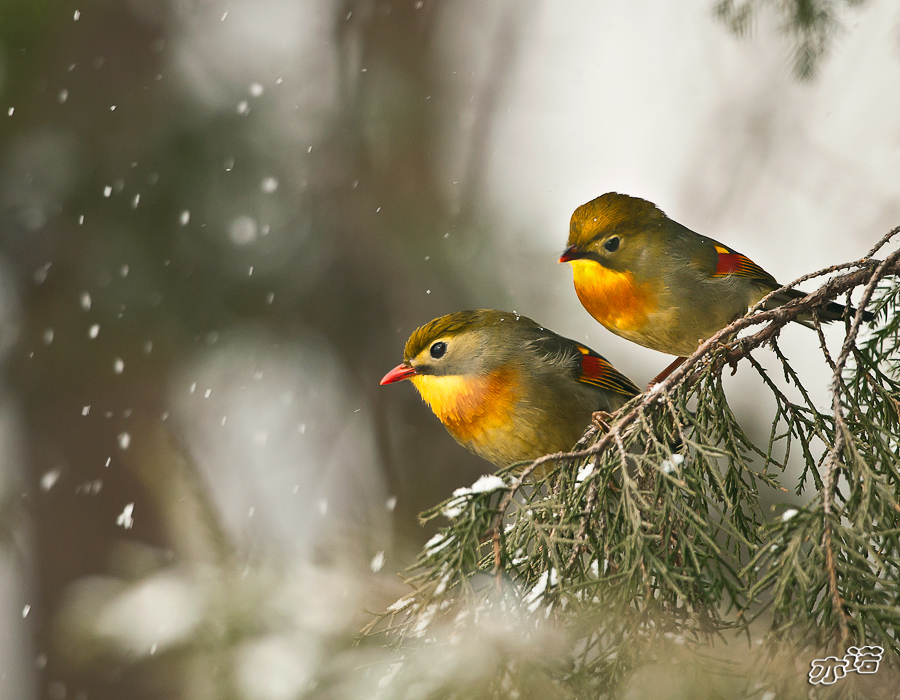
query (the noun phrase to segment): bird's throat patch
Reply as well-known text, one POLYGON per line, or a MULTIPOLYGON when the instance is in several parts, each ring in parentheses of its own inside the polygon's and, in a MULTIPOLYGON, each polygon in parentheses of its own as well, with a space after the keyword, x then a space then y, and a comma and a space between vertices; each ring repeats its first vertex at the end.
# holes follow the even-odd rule
POLYGON ((571 261, 573 270, 574 282, 577 295, 588 312, 600 323, 610 328, 625 331, 639 330, 644 327, 655 296, 646 286, 638 286, 630 272, 621 272, 610 269, 592 260, 580 259, 571 261))
POLYGON ((497 428, 507 425, 512 407, 517 397, 517 385, 509 369, 501 368, 482 376, 457 376, 415 375, 411 380, 423 398, 451 434, 458 440, 464 442, 478 441, 497 428))

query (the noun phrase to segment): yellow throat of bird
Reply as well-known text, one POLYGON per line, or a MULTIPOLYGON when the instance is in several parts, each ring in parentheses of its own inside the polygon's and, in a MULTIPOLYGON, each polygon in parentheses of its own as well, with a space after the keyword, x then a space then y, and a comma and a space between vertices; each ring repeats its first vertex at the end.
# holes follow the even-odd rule
POLYGON ((463 441, 477 441, 480 436, 507 423, 512 405, 516 398, 517 385, 509 369, 501 368, 484 375, 472 376, 451 375, 447 376, 415 375, 410 378, 423 399, 454 437, 463 441))
POLYGON ((624 331, 638 330, 646 323, 648 314, 654 295, 644 286, 638 286, 635 282, 632 273, 612 270, 595 261, 586 259, 577 259, 570 262, 573 269, 574 284, 577 295, 588 312, 603 325, 624 331))

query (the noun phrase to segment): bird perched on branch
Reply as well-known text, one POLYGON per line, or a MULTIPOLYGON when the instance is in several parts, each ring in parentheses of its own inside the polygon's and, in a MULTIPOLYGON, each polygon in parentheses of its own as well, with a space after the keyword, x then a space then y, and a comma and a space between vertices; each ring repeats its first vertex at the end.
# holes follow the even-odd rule
MULTIPOLYGON (((718 241, 698 234, 669 218, 651 202, 611 191, 579 207, 572 214, 567 246, 558 262, 571 262, 577 295, 588 312, 610 331, 643 346, 679 357, 650 383, 661 381, 704 341, 747 312, 748 308, 781 285, 768 273, 747 257, 718 241)), ((820 321, 833 321, 842 317, 844 306, 830 303, 815 310, 820 321)), ((766 309, 774 308, 806 295, 790 288, 767 301, 766 309)), ((809 316, 797 320, 809 325, 809 316)))
POLYGON ((516 313, 484 309, 455 312, 436 319, 414 331, 406 343, 403 362, 382 377, 382 386, 409 378, 454 439, 470 451, 500 467, 572 448, 587 428, 595 411, 613 412, 639 392, 638 387, 600 355, 584 345, 561 336, 516 313))

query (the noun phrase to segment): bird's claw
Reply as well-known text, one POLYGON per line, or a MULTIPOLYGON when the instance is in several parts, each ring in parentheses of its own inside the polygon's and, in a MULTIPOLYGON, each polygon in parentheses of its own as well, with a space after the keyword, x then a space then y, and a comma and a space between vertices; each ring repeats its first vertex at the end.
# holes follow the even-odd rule
POLYGON ((608 431, 610 427, 609 423, 612 417, 611 413, 604 411, 597 411, 592 414, 591 424, 604 433, 608 431))

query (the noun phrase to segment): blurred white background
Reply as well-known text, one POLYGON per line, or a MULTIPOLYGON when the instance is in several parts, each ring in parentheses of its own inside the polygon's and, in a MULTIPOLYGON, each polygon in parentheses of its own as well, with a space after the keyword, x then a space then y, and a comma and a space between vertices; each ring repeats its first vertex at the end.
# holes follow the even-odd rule
MULTIPOLYGON (((900 219, 900 10, 889 0, 836 10, 839 28, 811 80, 799 81, 791 70, 795 41, 782 32, 782 18, 762 9, 747 36, 737 38, 714 15, 712 1, 512 1, 260 0, 55 3, 11 0, 0 5, 0 344, 5 361, 1 502, 3 633, 0 637, 0 697, 102 698, 234 697, 278 700, 296 697, 348 662, 339 652, 366 619, 362 609, 381 609, 404 592, 397 575, 433 531, 419 528, 415 515, 490 468, 455 445, 408 386, 377 387, 414 328, 443 313, 474 306, 513 309, 594 347, 641 385, 670 361, 607 333, 579 306, 567 266, 556 264, 574 208, 610 189, 652 200, 675 220, 744 252, 782 281, 862 255, 900 219), (177 601, 186 623, 154 640, 152 621, 177 601), (150 625, 145 635, 124 634, 138 618, 150 625)), ((739 416, 760 437, 771 426, 755 375, 744 370, 726 385, 739 416)), ((788 356, 802 359, 813 348, 814 334, 798 326, 783 333, 788 356)), ((803 365, 818 402, 827 403, 822 368, 803 365)), ((348 680, 344 697, 369 697, 348 680)))

